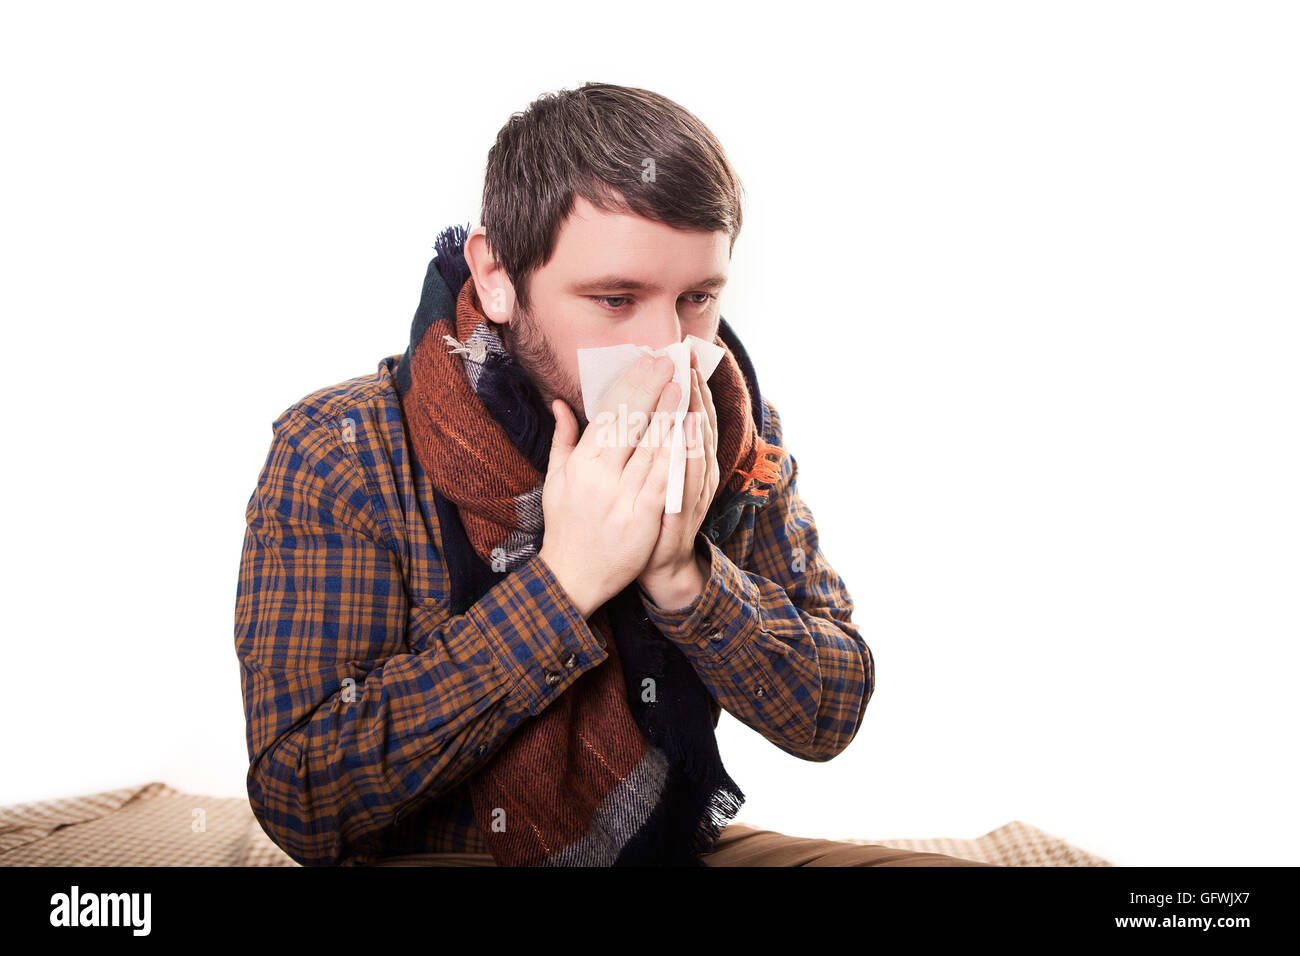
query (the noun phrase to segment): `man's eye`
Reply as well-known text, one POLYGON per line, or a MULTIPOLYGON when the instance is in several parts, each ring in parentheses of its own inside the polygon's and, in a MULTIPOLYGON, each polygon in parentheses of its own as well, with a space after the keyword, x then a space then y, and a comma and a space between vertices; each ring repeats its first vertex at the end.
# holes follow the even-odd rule
MULTIPOLYGON (((627 307, 626 303, 631 302, 631 297, 619 296, 591 296, 591 298, 601 304, 610 311, 621 311, 627 307), (620 302, 624 304, 611 305, 610 302, 620 302)), ((691 304, 701 307, 709 305, 718 295, 711 293, 691 293, 686 297, 703 296, 703 301, 692 300, 691 304)))

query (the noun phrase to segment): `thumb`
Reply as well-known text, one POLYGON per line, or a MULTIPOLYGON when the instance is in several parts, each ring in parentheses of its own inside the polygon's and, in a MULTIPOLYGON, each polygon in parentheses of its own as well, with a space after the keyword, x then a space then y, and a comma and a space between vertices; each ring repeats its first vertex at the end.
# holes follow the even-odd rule
POLYGON ((577 421, 568 405, 561 399, 555 399, 551 405, 551 411, 556 420, 556 424, 551 444, 550 457, 548 469, 562 467, 572 453, 577 441, 578 434, 577 421))

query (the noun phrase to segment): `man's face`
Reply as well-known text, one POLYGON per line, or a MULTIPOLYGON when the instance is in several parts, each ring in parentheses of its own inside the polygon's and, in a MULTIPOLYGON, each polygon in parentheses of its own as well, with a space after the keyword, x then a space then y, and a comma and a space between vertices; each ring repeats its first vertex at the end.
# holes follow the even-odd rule
POLYGON ((632 214, 606 213, 577 196, 572 214, 561 226, 553 259, 532 275, 529 286, 532 309, 526 313, 519 308, 503 271, 474 272, 487 317, 503 325, 501 332, 506 347, 531 376, 548 405, 556 397, 565 400, 583 428, 586 424, 577 367, 577 350, 624 344, 647 345, 656 350, 681 341, 691 334, 711 343, 716 336, 720 318, 719 299, 729 266, 729 235, 725 232, 682 231, 632 214), (510 303, 509 312, 491 310, 492 299, 483 295, 484 285, 504 287, 510 303))

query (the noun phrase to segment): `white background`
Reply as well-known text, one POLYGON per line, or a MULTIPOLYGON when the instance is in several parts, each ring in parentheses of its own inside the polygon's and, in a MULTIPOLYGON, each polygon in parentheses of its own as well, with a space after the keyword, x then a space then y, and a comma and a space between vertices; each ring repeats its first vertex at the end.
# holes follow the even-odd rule
POLYGON ((232 615, 245 510, 280 411, 310 391, 362 374, 404 349, 435 233, 454 222, 478 224, 484 163, 499 126, 541 93, 596 80, 654 89, 698 114, 723 141, 750 197, 723 305, 780 412, 826 555, 848 583, 879 680, 857 740, 829 764, 800 762, 725 714, 719 736, 726 766, 749 797, 739 819, 796 835, 830 837, 973 837, 1020 819, 1121 864, 1293 864, 1300 848, 1294 811, 1300 488, 1297 265, 1300 261, 1297 12, 1285 3, 911 3, 861 5, 527 4, 5 4, 0 34, 5 446, 3 803, 68 796, 161 780, 190 793, 243 796, 247 763, 232 615))

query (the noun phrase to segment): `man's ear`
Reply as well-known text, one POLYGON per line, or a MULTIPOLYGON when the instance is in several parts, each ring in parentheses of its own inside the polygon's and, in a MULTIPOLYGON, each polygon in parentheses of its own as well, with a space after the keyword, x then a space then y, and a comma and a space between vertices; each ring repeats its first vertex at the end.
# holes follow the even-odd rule
POLYGON ((477 226, 467 237, 464 247, 465 261, 471 271, 481 310, 490 320, 499 324, 507 324, 515 303, 514 289, 504 269, 497 262, 490 250, 484 226, 477 226))

